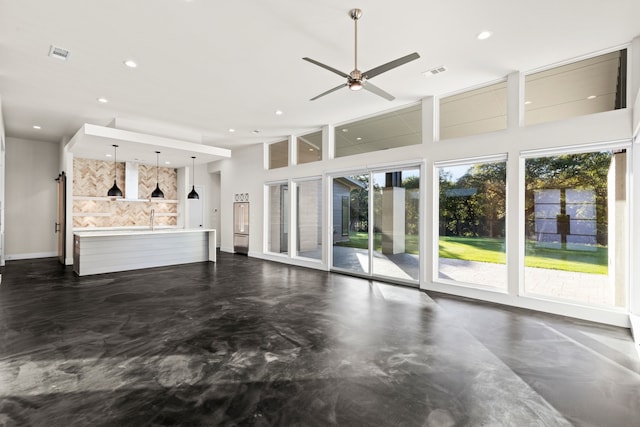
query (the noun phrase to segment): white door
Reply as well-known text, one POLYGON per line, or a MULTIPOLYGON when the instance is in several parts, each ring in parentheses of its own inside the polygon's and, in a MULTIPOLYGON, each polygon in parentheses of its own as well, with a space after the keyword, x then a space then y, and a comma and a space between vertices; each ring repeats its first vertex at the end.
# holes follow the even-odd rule
POLYGON ((199 199, 187 199, 188 207, 188 215, 187 228, 204 228, 204 213, 205 195, 204 186, 200 186, 196 185, 195 188, 199 196, 199 199))

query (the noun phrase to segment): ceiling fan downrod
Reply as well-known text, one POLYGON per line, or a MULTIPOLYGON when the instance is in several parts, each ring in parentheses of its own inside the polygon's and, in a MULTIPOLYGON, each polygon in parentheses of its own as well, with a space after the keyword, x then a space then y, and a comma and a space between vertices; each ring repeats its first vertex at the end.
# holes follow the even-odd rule
POLYGON ((358 30, 357 23, 362 15, 362 10, 356 8, 351 10, 350 11, 350 16, 354 21, 354 70, 350 74, 349 85, 349 89, 356 91, 363 89, 362 78, 362 74, 358 68, 357 64, 358 52, 358 30))
POLYGON ((353 9, 349 12, 351 17, 354 21, 355 36, 354 37, 354 45, 355 49, 354 50, 355 54, 354 59, 354 69, 356 70, 358 69, 357 65, 358 49, 358 32, 357 23, 359 19, 362 15, 362 10, 360 9, 353 9))

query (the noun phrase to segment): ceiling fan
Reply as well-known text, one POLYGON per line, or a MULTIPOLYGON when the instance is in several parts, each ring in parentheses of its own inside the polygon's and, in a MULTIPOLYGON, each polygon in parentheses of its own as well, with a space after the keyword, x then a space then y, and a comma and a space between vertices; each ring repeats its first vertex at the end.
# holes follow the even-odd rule
POLYGON ((302 59, 326 69, 347 79, 347 82, 320 94, 310 99, 312 101, 324 96, 344 87, 349 87, 349 89, 356 91, 364 89, 390 101, 395 100, 394 96, 369 82, 369 80, 376 76, 409 62, 419 58, 419 54, 415 52, 366 71, 361 73, 357 66, 357 23, 362 15, 362 9, 352 9, 349 13, 355 24, 355 61, 354 70, 348 74, 329 66, 307 57, 302 59))

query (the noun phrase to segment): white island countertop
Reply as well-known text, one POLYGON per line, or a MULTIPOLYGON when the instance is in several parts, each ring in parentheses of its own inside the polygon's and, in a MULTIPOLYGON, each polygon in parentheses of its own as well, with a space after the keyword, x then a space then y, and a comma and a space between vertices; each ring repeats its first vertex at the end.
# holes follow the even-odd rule
POLYGON ((216 229, 197 228, 189 229, 167 227, 151 229, 147 228, 78 230, 74 231, 74 271, 79 275, 97 274, 206 261, 216 262, 216 229))
POLYGON ((150 228, 134 228, 130 229, 99 229, 91 230, 83 229, 74 231, 74 234, 83 237, 94 237, 117 236, 149 234, 178 233, 210 232, 215 232, 215 229, 195 228, 154 228, 153 230, 150 228))

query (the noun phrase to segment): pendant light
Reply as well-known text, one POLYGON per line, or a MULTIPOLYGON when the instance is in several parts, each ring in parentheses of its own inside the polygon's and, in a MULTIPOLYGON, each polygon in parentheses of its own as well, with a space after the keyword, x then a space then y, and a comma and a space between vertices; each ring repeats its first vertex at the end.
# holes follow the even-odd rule
POLYGON ((199 196, 195 189, 195 184, 194 186, 195 181, 194 177, 195 169, 195 156, 192 156, 192 189, 190 193, 188 195, 188 199, 199 199, 199 196))
POLYGON ((158 167, 159 161, 159 156, 160 152, 159 151, 155 151, 155 152, 157 156, 156 168, 156 172, 157 184, 155 189, 152 193, 150 198, 164 198, 164 193, 160 190, 159 185, 159 165, 158 167))
POLYGON ((116 183, 117 173, 117 149, 118 145, 113 144, 114 150, 114 183, 112 187, 108 190, 108 196, 111 197, 122 197, 123 195, 122 191, 119 188, 116 183))

